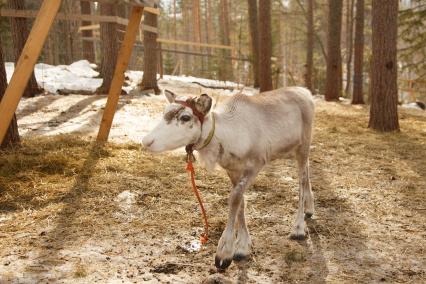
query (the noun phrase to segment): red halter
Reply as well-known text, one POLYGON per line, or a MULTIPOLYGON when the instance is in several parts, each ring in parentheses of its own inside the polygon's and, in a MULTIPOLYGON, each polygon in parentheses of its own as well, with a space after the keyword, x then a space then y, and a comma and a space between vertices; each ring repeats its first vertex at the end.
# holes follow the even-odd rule
POLYGON ((195 105, 190 103, 191 102, 179 100, 175 100, 174 103, 176 103, 182 105, 182 106, 190 108, 193 112, 193 113, 199 120, 201 124, 202 125, 204 121, 204 114, 203 114, 199 111, 196 109, 195 105))

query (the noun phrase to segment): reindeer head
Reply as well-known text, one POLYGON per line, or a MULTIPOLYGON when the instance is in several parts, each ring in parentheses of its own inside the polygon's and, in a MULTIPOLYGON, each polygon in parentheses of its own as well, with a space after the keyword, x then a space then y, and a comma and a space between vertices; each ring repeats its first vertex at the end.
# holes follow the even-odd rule
POLYGON ((149 150, 155 152, 161 152, 176 149, 197 142, 201 135, 202 124, 206 115, 207 115, 211 108, 212 100, 207 94, 202 94, 200 97, 187 99, 185 101, 177 100, 175 94, 167 90, 165 94, 170 104, 166 106, 162 119, 156 127, 147 135, 142 140, 143 145, 149 150))

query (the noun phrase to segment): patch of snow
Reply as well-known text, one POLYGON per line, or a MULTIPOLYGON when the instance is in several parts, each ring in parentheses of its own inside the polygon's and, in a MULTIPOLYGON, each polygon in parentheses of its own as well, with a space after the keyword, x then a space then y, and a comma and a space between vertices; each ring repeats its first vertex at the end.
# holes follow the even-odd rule
POLYGON ((7 221, 13 218, 11 216, 3 215, 4 216, 0 216, 0 223, 7 221))
POLYGON ((402 104, 401 107, 407 109, 411 109, 424 110, 415 102, 410 103, 402 104))
POLYGON ((288 176, 286 177, 282 177, 281 179, 285 181, 289 182, 294 180, 292 177, 288 176))
MULTIPOLYGON (((87 60, 81 60, 69 65, 60 65, 56 66, 40 63, 35 65, 35 75, 38 85, 42 88, 51 93, 58 93, 58 90, 63 90, 79 92, 94 92, 101 86, 103 79, 99 78, 93 78, 99 75, 98 71, 93 70, 94 65, 89 63, 87 60)), ((14 63, 8 62, 5 64, 8 82, 9 82, 14 71, 14 63)))
POLYGON ((185 244, 178 246, 181 248, 185 251, 190 253, 199 252, 202 246, 201 241, 197 239, 194 239, 190 241, 185 243, 185 244))
POLYGON ((138 216, 140 217, 140 216, 137 212, 137 207, 133 205, 136 203, 136 199, 138 195, 139 194, 126 190, 117 195, 115 199, 114 200, 117 204, 117 206, 121 209, 114 213, 114 217, 119 219, 124 222, 129 222, 138 216))
POLYGON ((115 198, 115 201, 119 203, 120 205, 124 205, 124 207, 128 207, 137 202, 136 201, 137 194, 127 190, 122 192, 115 198))
POLYGON ((170 80, 183 82, 187 83, 191 83, 195 82, 200 83, 208 87, 211 86, 229 87, 233 87, 237 88, 238 87, 242 87, 242 85, 234 82, 227 81, 223 81, 207 79, 189 76, 184 75, 180 76, 164 75, 164 80, 170 80))
POLYGON ((339 101, 343 103, 344 104, 351 104, 351 99, 340 97, 339 96, 339 101))
POLYGON ((72 73, 78 76, 83 77, 90 78, 94 78, 99 76, 99 72, 93 70, 94 68, 98 68, 96 64, 91 64, 89 61, 85 60, 82 60, 75 62, 68 66, 67 69, 72 73))
POLYGON ((14 70, 15 66, 14 68, 14 63, 12 62, 5 62, 5 66, 6 72, 7 82, 10 82, 10 80, 13 74, 14 70))

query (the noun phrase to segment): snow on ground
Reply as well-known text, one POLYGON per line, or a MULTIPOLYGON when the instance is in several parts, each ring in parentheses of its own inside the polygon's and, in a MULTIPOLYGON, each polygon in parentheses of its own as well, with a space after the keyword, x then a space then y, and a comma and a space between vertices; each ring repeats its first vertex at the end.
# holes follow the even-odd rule
MULTIPOLYGON (((54 66, 42 63, 36 64, 35 69, 35 75, 39 86, 50 93, 58 93, 58 90, 89 92, 94 92, 102 85, 102 78, 96 78, 100 74, 95 71, 96 65, 89 63, 86 59, 72 63, 71 65, 62 65, 54 66)), ((8 81, 11 79, 14 69, 14 63, 9 62, 5 63, 8 81)))
MULTIPOLYGON (((36 64, 35 69, 35 75, 39 86, 49 93, 58 94, 58 91, 64 91, 67 93, 77 92, 78 93, 94 93, 102 85, 102 78, 96 78, 100 75, 95 69, 97 68, 96 64, 92 64, 86 60, 81 60, 68 65, 62 65, 54 66, 42 63, 36 64)), ((188 76, 176 76, 164 75, 164 81, 175 81, 183 83, 191 83, 196 82, 205 86, 213 86, 218 87, 233 88, 237 89, 243 86, 234 82, 213 80, 188 76)), ((127 71, 126 75, 128 79, 128 85, 122 88, 128 93, 135 90, 143 75, 143 71, 127 71)), ((14 69, 14 63, 8 62, 5 64, 6 68, 8 83, 12 76, 14 69)), ((232 91, 224 91, 228 94, 232 94, 232 91)))

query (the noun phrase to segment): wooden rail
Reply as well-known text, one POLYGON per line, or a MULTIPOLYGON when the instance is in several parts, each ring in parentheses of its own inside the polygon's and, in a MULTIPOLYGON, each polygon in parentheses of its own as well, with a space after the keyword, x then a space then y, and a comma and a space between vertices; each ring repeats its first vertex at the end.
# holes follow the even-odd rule
POLYGON ((234 48, 233 46, 214 44, 212 44, 196 42, 185 41, 169 39, 159 38, 158 37, 157 42, 165 44, 187 45, 192 46, 196 46, 213 48, 222 49, 226 49, 233 50, 234 48))
MULTIPOLYGON (((81 26, 79 29, 79 31, 92 30, 96 30, 100 29, 100 25, 99 24, 95 24, 93 25, 81 26)), ((142 27, 141 25, 142 30, 154 33, 158 33, 158 29, 154 27, 143 24, 142 27)), ((127 19, 126 21, 128 22, 127 19)))

